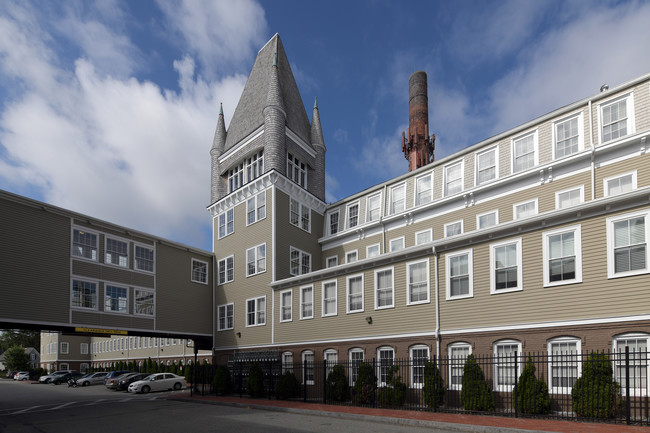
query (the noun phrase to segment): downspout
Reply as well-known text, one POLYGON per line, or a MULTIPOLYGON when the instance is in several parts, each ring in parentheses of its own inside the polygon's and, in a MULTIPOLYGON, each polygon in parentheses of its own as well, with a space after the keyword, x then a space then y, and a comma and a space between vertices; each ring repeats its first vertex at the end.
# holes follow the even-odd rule
MULTIPOLYGON (((272 191, 272 204, 271 208, 272 228, 272 246, 273 244, 272 253, 272 282, 276 282, 276 254, 277 250, 276 239, 276 223, 277 225, 276 216, 276 188, 273 184, 272 191)), ((271 289, 271 344, 274 345, 275 335, 275 322, 274 299, 274 291, 272 287, 271 289)))
POLYGON ((380 217, 380 221, 379 221, 382 226, 382 238, 381 253, 386 253, 386 237, 385 226, 383 222, 384 217, 386 213, 386 209, 385 208, 387 203, 387 199, 386 195, 387 191, 387 185, 385 184, 383 189, 382 200, 383 201, 382 206, 382 211, 380 217))
POLYGON ((592 103, 591 98, 588 103, 589 125, 589 137, 591 152, 591 201, 595 200, 595 149, 593 141, 592 116, 592 103))
POLYGON ((432 251, 434 262, 434 288, 435 292, 436 324, 435 334, 436 344, 436 353, 437 359, 439 359, 441 350, 440 333, 440 318, 439 295, 439 279, 438 258, 437 253, 435 247, 432 247, 432 251))
MULTIPOLYGON (((214 249, 214 242, 213 244, 212 267, 213 272, 212 285, 212 344, 212 366, 216 365, 216 315, 217 311, 215 311, 216 295, 216 284, 217 278, 216 265, 216 261, 214 249)), ((185 359, 185 346, 183 349, 183 359, 185 359)))

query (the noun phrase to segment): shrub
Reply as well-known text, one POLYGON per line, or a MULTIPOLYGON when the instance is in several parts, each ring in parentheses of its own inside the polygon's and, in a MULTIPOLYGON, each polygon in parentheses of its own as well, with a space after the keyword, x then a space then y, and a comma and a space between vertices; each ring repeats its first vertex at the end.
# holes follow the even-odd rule
POLYGON ((276 388, 276 397, 279 399, 284 400, 297 397, 299 395, 300 385, 294 373, 290 371, 286 371, 278 380, 276 388))
POLYGON ((352 389, 352 401, 356 404, 369 404, 373 403, 377 379, 374 373, 374 370, 371 364, 367 363, 363 363, 359 365, 358 377, 352 389))
POLYGON ((264 396, 264 373, 261 366, 257 362, 250 367, 249 374, 247 385, 247 391, 250 396, 254 398, 264 396))
POLYGON ((443 379, 437 366, 434 362, 429 361, 425 363, 424 372, 424 384, 423 388, 424 402, 429 408, 436 409, 442 405, 445 392, 443 379))
POLYGON ((328 399, 341 402, 349 400, 349 389, 348 380, 346 376, 344 367, 338 363, 333 368, 328 375, 326 381, 326 390, 328 399))
POLYGON ((543 380, 536 378, 536 368, 530 358, 529 358, 519 379, 517 384, 513 390, 513 400, 519 412, 525 414, 546 414, 550 412, 551 406, 551 401, 549 396, 547 384, 543 380))
POLYGON ((462 380, 462 389, 460 397, 461 404, 465 410, 474 411, 489 411, 494 410, 495 406, 490 384, 485 379, 484 373, 481 368, 477 363, 473 355, 470 354, 465 362, 462 380))
POLYGON ((378 391, 378 398, 379 402, 382 406, 397 407, 401 406, 405 400, 407 385, 401 381, 401 377, 398 373, 399 369, 397 365, 392 365, 387 372, 386 385, 378 391))
POLYGON ((232 391, 232 386, 231 375, 230 371, 226 366, 220 366, 216 369, 213 381, 213 387, 217 395, 222 394, 220 395, 230 394, 232 391))
POLYGON ((607 355, 603 353, 592 353, 583 365, 582 375, 575 383, 572 390, 572 394, 573 410, 578 416, 594 418, 610 418, 615 416, 616 410, 615 403, 619 388, 618 384, 613 379, 613 375, 611 363, 607 355))

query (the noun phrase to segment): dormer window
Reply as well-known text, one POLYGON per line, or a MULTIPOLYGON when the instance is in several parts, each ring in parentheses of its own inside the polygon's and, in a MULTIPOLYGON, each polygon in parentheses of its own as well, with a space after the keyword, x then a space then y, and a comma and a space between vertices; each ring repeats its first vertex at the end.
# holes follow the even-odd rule
POLYGON ((229 192, 233 192, 247 183, 261 176, 264 171, 264 164, 263 151, 261 151, 246 159, 228 172, 228 182, 229 192))
POLYGON ((306 164, 302 162, 296 157, 289 152, 287 163, 287 176, 294 182, 303 188, 307 188, 307 171, 306 164))

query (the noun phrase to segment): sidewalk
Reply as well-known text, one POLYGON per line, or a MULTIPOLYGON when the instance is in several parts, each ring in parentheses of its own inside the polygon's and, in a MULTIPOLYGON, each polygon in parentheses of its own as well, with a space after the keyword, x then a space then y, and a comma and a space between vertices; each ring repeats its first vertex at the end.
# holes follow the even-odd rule
POLYGON ((622 424, 588 423, 571 421, 519 418, 441 413, 421 411, 395 410, 319 404, 291 401, 208 396, 195 395, 191 397, 189 391, 184 393, 172 395, 169 399, 174 399, 199 403, 227 405, 253 409, 315 414, 315 415, 353 419, 372 419, 376 421, 406 425, 431 427, 455 431, 490 433, 511 433, 523 431, 532 432, 585 433, 650 433, 650 426, 629 426, 622 424))

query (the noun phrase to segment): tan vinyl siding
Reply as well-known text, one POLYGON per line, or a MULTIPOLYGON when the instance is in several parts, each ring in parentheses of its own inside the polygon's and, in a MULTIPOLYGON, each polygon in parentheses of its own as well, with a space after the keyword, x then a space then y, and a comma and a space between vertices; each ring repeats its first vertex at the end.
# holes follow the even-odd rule
POLYGON ((596 169, 596 177, 595 184, 596 198, 602 198, 604 195, 604 180, 608 178, 636 171, 637 179, 637 187, 642 188, 650 185, 650 154, 646 153, 645 154, 626 159, 625 160, 603 166, 596 169))
POLYGON ((650 128, 650 85, 648 82, 644 82, 635 87, 634 95, 636 132, 647 130, 650 128))
POLYGON ((510 175, 512 172, 512 150, 511 141, 509 138, 505 138, 499 141, 499 178, 503 178, 510 175))
POLYGON ((323 267, 324 269, 328 257, 334 256, 338 256, 338 263, 341 264, 345 263, 345 259, 346 253, 357 249, 359 260, 366 258, 366 248, 371 245, 378 244, 380 245, 380 252, 383 251, 382 246, 382 237, 381 232, 377 234, 368 236, 362 239, 347 243, 341 246, 327 249, 322 251, 323 263, 323 267))

